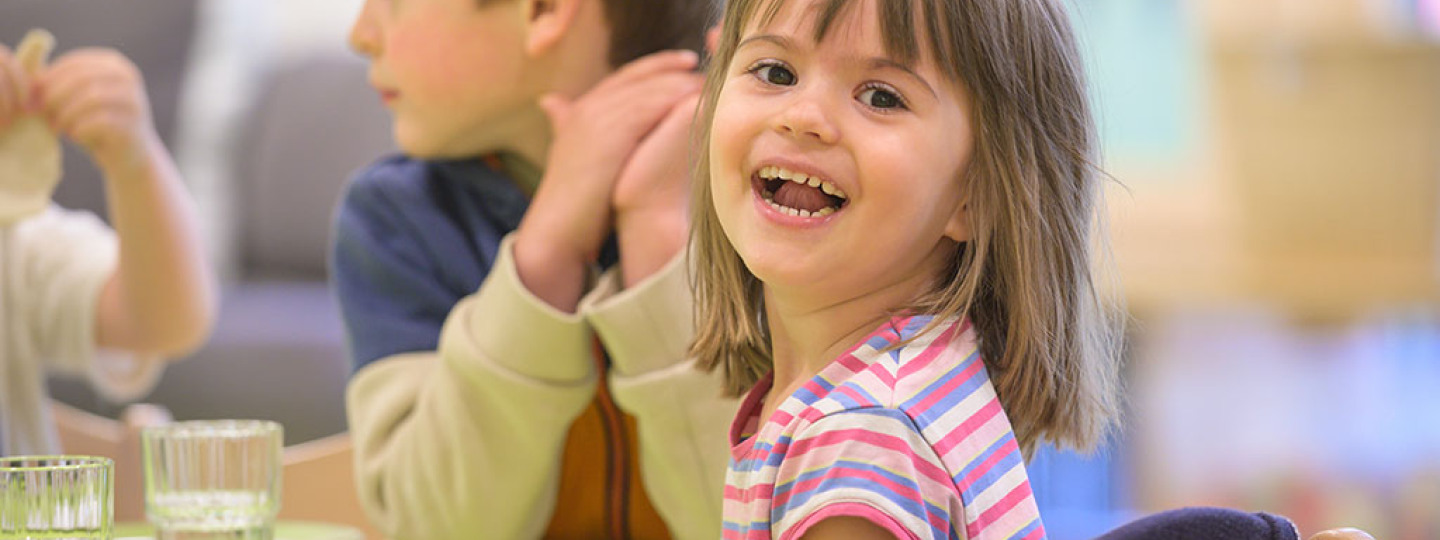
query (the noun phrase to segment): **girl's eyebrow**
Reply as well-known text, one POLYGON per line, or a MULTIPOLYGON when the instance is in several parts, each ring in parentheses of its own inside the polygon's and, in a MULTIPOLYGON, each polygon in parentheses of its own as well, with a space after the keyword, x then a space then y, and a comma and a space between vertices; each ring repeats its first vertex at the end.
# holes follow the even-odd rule
POLYGON ((918 82, 934 97, 938 99, 938 94, 925 78, 921 76, 907 65, 885 57, 874 57, 870 59, 870 65, 871 69, 878 69, 891 68, 902 71, 912 77, 918 82))
POLYGON ((784 49, 793 49, 793 43, 791 39, 787 37, 773 34, 761 34, 748 37, 740 42, 735 49, 739 50, 749 44, 756 42, 770 42, 784 49))

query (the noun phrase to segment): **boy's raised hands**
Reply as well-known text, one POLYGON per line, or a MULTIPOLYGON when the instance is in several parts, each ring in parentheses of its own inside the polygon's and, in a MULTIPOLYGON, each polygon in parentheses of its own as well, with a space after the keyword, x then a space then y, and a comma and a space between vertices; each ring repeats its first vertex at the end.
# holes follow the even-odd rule
POLYGON ((540 102, 551 121, 554 136, 543 180, 515 236, 514 257, 521 280, 531 292, 557 309, 573 313, 583 292, 588 264, 595 260, 606 237, 610 234, 617 182, 641 143, 682 103, 700 92, 704 78, 694 71, 699 58, 690 51, 659 52, 629 63, 574 101, 550 94, 540 102))
POLYGON ((659 125, 639 144, 621 172, 616 184, 613 197, 614 219, 622 254, 621 267, 624 287, 631 287, 663 268, 687 244, 689 229, 689 198, 695 147, 692 129, 700 97, 697 93, 674 105, 659 125))

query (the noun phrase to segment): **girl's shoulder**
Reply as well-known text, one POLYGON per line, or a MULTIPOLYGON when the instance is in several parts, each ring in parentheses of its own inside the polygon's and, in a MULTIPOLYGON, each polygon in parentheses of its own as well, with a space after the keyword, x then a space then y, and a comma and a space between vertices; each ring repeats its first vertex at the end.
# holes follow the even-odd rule
POLYGON ((988 385, 988 376, 980 359, 975 334, 968 321, 961 319, 937 321, 927 316, 906 316, 891 319, 826 368, 813 380, 803 405, 813 408, 813 415, 833 414, 847 410, 874 408, 895 409, 910 414, 930 409, 928 398, 958 390, 969 390, 988 385))

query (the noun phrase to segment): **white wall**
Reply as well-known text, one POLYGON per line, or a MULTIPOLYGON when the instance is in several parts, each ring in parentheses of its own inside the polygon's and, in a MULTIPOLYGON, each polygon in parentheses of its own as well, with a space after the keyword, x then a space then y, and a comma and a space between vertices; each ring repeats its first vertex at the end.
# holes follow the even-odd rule
POLYGON ((180 107, 180 120, 175 155, 200 209, 202 234, 212 262, 225 280, 235 276, 235 209, 231 202, 236 200, 230 160, 240 119, 255 96, 258 81, 271 69, 286 62, 320 54, 349 54, 346 42, 349 26, 359 11, 363 0, 201 0, 201 20, 197 30, 196 46, 180 107))

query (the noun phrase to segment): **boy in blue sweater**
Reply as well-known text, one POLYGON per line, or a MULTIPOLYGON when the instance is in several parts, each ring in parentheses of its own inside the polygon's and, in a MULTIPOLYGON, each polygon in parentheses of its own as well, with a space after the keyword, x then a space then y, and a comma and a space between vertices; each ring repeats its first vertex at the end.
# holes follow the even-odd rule
POLYGON ((705 26, 715 9, 707 0, 450 0, 367 0, 351 32, 351 46, 371 61, 370 80, 394 116, 394 137, 405 155, 383 159, 358 174, 344 199, 337 218, 332 274, 357 369, 346 395, 361 501, 380 530, 395 538, 665 537, 712 538, 718 533, 724 469, 728 458, 724 427, 736 404, 721 397, 719 379, 694 369, 685 352, 693 330, 685 260, 691 122, 702 81, 695 71, 705 26))

